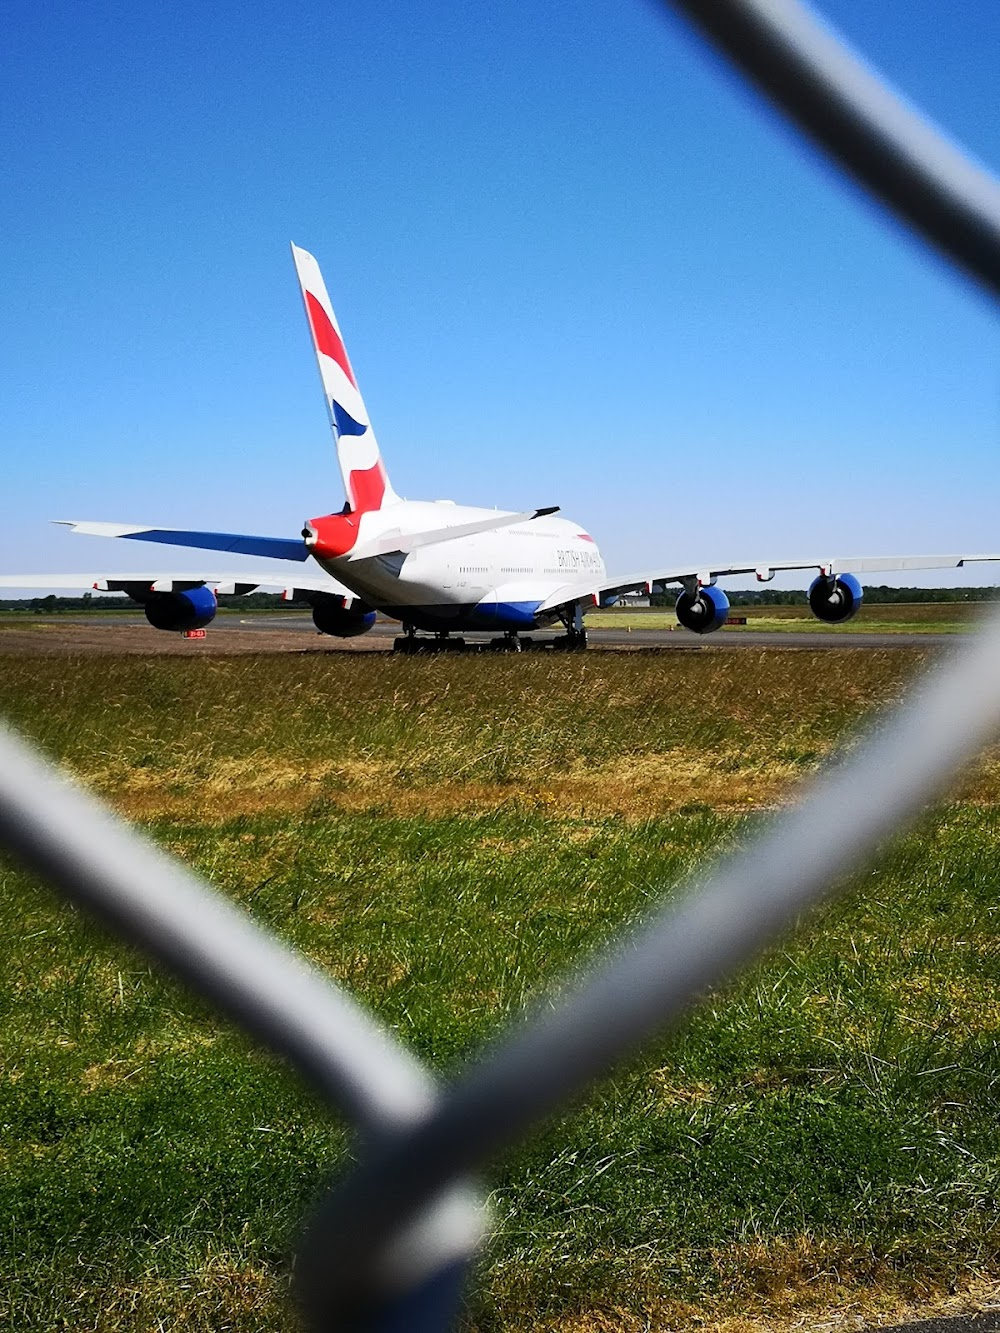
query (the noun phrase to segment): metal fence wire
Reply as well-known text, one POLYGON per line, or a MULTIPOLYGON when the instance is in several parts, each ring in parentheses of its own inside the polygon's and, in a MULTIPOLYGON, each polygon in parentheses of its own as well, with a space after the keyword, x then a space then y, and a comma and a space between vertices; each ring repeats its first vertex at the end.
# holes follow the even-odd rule
MULTIPOLYGON (((654 1032, 676 1023, 695 998, 751 957, 800 911, 821 897, 942 788, 1000 727, 1000 618, 994 618, 861 745, 818 777, 795 807, 775 818, 759 837, 695 880, 646 927, 617 946, 531 1018, 511 1030, 450 1086, 444 1087, 350 996, 85 793, 66 781, 15 736, 0 732, 0 842, 42 877, 153 956, 263 1043, 289 1060, 357 1128, 359 1164, 347 1180, 336 1184, 308 1224, 296 1264, 298 1294, 311 1327, 373 1333, 442 1333, 455 1318, 465 1273, 489 1222, 473 1177, 482 1164, 654 1032)), ((674 4, 793 120, 880 201, 994 295, 1000 295, 1000 185, 900 98, 817 17, 795 0, 672 0, 674 4)))

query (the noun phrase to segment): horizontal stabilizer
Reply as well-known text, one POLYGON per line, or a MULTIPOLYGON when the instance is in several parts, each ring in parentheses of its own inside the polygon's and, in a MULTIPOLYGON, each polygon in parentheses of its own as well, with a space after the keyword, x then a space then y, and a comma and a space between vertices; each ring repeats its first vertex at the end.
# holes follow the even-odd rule
POLYGON ((158 528, 101 522, 60 520, 55 522, 79 534, 125 539, 208 550, 224 551, 229 553, 301 562, 308 560, 309 553, 302 538, 289 539, 240 534, 158 528))
POLYGON ((558 511, 559 506, 515 513, 498 513, 486 519, 434 529, 426 529, 406 534, 397 528, 381 532, 370 541, 353 549, 350 554, 350 560, 368 559, 399 552, 407 553, 418 548, 509 527, 522 522, 527 522, 558 511))

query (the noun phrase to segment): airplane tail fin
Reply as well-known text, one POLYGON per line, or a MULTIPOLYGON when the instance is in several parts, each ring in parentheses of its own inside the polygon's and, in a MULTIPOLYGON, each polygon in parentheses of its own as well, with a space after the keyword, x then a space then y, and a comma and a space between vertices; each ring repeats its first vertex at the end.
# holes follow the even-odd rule
POLYGON ((291 248, 306 311, 348 502, 355 513, 376 510, 398 499, 391 486, 368 415, 353 372, 318 263, 312 254, 292 244, 291 248))

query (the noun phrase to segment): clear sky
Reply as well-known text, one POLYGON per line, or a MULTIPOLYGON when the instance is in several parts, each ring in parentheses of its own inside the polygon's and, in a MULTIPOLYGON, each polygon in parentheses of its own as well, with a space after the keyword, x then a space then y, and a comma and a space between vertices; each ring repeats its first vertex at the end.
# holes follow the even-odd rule
MULTIPOLYGON (((69 536, 45 520, 72 517, 289 535, 343 500, 287 243, 292 239, 318 255, 397 492, 515 508, 556 504, 595 533, 611 571, 690 559, 1000 549, 997 318, 987 301, 840 181, 666 11, 645 0, 500 0, 499 4, 301 3, 12 3, 6 7, 0 90, 5 166, 0 202, 4 318, 0 322, 1 572, 146 568, 156 548, 69 536)), ((825 12, 890 78, 987 162, 1000 165, 1000 7, 995 0, 825 0, 825 12)), ((163 568, 191 569, 199 557, 162 548, 163 568)))

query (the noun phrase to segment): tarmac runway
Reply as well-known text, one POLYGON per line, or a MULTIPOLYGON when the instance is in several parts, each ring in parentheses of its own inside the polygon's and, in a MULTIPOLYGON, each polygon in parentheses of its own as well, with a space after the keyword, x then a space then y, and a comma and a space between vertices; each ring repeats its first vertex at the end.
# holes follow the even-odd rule
POLYGON ((1000 1310, 993 1308, 980 1313, 918 1320, 899 1325, 880 1327, 879 1333, 1000 1333, 1000 1310))
MULTIPOLYGON (((590 649, 674 650, 731 649, 771 647, 796 648, 847 648, 938 647, 951 636, 932 633, 901 634, 852 632, 839 634, 830 630, 784 632, 722 629, 710 635, 702 636, 680 628, 672 630, 637 630, 588 628, 588 645, 590 649)), ((368 637, 383 635, 391 639, 400 633, 396 625, 376 625, 368 637)), ((557 637, 554 633, 541 632, 530 635, 535 645, 543 645, 557 637)), ((468 643, 488 642, 494 635, 463 635, 468 643)), ((311 620, 307 618, 301 628, 315 632, 311 620)))
MULTIPOLYGON (((138 653, 148 655, 185 653, 196 656, 270 652, 388 652, 401 629, 394 623, 377 624, 368 634, 346 641, 317 633, 309 613, 222 614, 208 627, 205 639, 193 640, 151 629, 141 612, 124 614, 56 615, 23 622, 0 622, 0 654, 37 655, 138 653)), ((962 636, 948 634, 813 630, 779 632, 724 628, 709 636, 699 636, 682 629, 633 630, 589 629, 589 651, 709 651, 772 648, 809 650, 880 649, 945 649, 962 636)), ((543 647, 559 637, 552 632, 532 633, 532 647, 543 647)), ((486 645, 494 636, 487 634, 465 634, 467 645, 486 645)))
MULTIPOLYGON (((910 634, 824 630, 775 632, 724 628, 710 635, 702 636, 680 628, 669 630, 588 629, 589 648, 620 648, 670 650, 683 649, 760 647, 845 648, 938 647, 956 636, 918 632, 910 634)), ((318 635, 309 614, 247 617, 218 617, 208 632, 237 627, 246 631, 277 629, 300 632, 316 638, 330 638, 318 635)), ((383 648, 385 639, 390 642, 402 632, 396 623, 378 623, 364 638, 352 641, 361 646, 365 641, 383 648)), ((541 631, 530 635, 534 645, 545 645, 559 636, 554 632, 541 631)), ((467 633, 462 636, 468 644, 487 643, 496 635, 467 633)), ((140 615, 137 623, 146 623, 140 615)))

